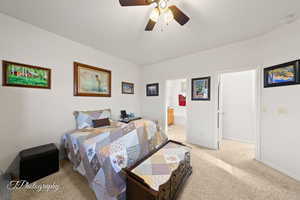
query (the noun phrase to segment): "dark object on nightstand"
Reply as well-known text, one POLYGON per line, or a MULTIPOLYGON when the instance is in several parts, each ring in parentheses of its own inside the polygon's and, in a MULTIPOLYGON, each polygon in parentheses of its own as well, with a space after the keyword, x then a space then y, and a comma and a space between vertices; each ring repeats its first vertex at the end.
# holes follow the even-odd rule
POLYGON ((24 150, 19 153, 20 159, 20 180, 25 180, 31 183, 39 179, 49 175, 58 171, 59 169, 59 152, 55 144, 51 143, 51 144, 44 145, 24 150))
POLYGON ((127 110, 122 110, 120 111, 121 115, 121 117, 120 115, 121 119, 124 119, 128 117, 128 115, 126 111, 127 110))

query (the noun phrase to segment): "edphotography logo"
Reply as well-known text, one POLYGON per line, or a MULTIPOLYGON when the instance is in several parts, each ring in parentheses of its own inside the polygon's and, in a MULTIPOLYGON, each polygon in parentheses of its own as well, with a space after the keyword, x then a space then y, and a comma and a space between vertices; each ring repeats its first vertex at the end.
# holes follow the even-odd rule
POLYGON ((17 181, 10 181, 8 185, 7 183, 7 189, 11 191, 16 190, 25 189, 29 190, 33 190, 37 192, 47 192, 54 191, 54 192, 58 191, 60 186, 54 183, 52 184, 41 184, 31 183, 31 184, 25 180, 21 180, 17 181))

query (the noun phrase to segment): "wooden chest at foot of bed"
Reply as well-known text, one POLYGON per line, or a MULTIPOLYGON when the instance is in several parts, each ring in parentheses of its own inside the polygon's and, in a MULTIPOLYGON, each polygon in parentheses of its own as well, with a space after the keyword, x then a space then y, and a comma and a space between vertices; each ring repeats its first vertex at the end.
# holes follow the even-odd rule
POLYGON ((129 168, 123 170, 126 175, 127 183, 126 194, 127 200, 174 200, 177 196, 183 185, 187 179, 192 173, 192 168, 190 162, 190 152, 188 147, 182 144, 175 141, 170 140, 155 151, 151 153, 144 159, 133 166, 129 168))

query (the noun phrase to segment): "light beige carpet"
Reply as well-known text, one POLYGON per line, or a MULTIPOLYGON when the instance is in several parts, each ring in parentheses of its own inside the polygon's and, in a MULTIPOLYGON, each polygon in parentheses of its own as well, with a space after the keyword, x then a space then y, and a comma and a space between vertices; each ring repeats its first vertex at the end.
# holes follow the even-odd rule
MULTIPOLYGON (((224 141, 221 151, 215 151, 206 149, 191 145, 193 147, 192 156, 193 173, 187 182, 179 197, 180 200, 300 200, 300 183, 295 180, 284 175, 258 162, 253 160, 254 154, 254 149, 253 145, 243 144, 231 141, 224 141)), ((61 163, 60 172, 42 179, 38 183, 50 184, 55 183, 60 185, 59 192, 36 192, 28 190, 23 190, 12 192, 12 200, 65 200, 94 200, 95 196, 89 187, 85 179, 77 173, 73 171, 70 163, 66 161, 61 163)), ((171 127, 169 133, 169 137, 173 139, 184 140, 183 130, 179 127, 171 127)))

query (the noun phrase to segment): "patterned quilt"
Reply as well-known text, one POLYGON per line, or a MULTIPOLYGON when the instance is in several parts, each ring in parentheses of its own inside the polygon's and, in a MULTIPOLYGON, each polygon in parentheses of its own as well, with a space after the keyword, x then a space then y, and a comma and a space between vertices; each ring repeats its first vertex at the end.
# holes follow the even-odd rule
POLYGON ((167 141, 167 137, 160 130, 157 124, 152 121, 142 119, 127 124, 115 122, 112 126, 101 128, 93 128, 77 130, 71 133, 64 135, 64 142, 68 158, 74 164, 74 169, 86 177, 98 200, 125 200, 126 183, 121 172, 122 168, 133 166, 138 161, 145 157, 149 152, 157 148, 165 142, 167 141))
POLYGON ((175 143, 169 142, 162 148, 140 164, 131 171, 135 174, 141 178, 154 190, 159 191, 159 186, 167 182, 171 176, 172 172, 177 169, 181 161, 185 160, 185 154, 191 150, 189 148, 175 143))

